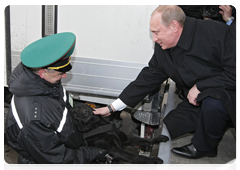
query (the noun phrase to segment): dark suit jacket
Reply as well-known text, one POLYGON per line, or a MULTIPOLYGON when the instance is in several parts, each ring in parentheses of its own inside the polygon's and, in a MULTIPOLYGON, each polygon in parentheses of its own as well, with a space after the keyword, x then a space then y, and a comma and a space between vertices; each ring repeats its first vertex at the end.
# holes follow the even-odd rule
POLYGON ((186 97, 190 89, 196 84, 198 89, 202 92, 198 96, 197 101, 199 102, 208 96, 219 99, 221 100, 229 114, 234 125, 236 125, 236 47, 236 33, 228 26, 221 22, 208 20, 198 20, 194 18, 187 17, 185 21, 183 32, 176 46, 167 50, 163 50, 156 42, 153 56, 149 62, 149 66, 142 69, 136 80, 130 83, 122 92, 119 97, 126 105, 133 107, 145 97, 146 95, 157 87, 168 78, 171 78, 176 84, 178 88, 183 90, 186 97))
MULTIPOLYGON (((238 35, 238 21, 234 19, 230 26, 232 27, 232 28, 236 33, 236 35, 238 35)), ((237 37, 238 36, 236 36, 236 37, 237 37)))

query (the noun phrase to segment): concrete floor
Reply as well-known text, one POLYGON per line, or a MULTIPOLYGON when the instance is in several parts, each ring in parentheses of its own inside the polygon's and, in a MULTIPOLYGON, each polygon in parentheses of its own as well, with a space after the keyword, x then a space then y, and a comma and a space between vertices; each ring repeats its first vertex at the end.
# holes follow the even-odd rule
MULTIPOLYGON (((236 141, 235 130, 233 129, 229 129, 225 134, 218 148, 218 153, 217 157, 209 158, 207 157, 199 159, 189 159, 183 158, 172 153, 171 156, 170 160, 170 164, 225 164, 231 161, 236 158, 236 141)), ((193 135, 190 135, 190 134, 181 138, 173 140, 172 143, 172 148, 174 147, 178 147, 183 146, 190 143, 193 135)))
POLYGON ((4 145, 4 158, 6 163, 11 164, 17 164, 18 160, 17 162, 18 158, 18 153, 9 146, 8 145, 4 145))

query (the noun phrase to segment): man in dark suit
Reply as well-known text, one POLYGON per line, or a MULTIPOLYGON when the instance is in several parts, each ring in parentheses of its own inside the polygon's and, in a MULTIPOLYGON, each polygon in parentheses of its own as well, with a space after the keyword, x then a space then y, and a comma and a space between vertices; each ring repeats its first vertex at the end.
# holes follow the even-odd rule
POLYGON ((230 121, 235 127, 236 123, 236 34, 230 27, 223 23, 216 21, 209 21, 199 20, 190 17, 186 17, 182 9, 177 6, 159 6, 152 14, 150 22, 150 29, 153 34, 153 41, 156 42, 153 56, 149 62, 149 66, 142 69, 136 80, 132 82, 123 90, 118 99, 108 106, 96 110, 94 114, 99 114, 103 116, 107 116, 117 110, 121 110, 128 106, 133 107, 145 97, 148 93, 152 91, 168 78, 171 78, 176 84, 177 88, 183 92, 184 96, 184 100, 174 110, 170 111, 163 121, 166 125, 172 139, 176 138, 184 134, 195 132, 190 144, 177 148, 173 148, 172 152, 182 156, 195 159, 208 156, 213 157, 217 155, 217 148, 230 121))

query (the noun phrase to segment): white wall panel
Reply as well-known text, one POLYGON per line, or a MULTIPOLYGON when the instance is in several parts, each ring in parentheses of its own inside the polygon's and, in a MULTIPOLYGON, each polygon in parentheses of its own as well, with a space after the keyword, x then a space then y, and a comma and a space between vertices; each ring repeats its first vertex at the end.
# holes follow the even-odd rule
POLYGON ((34 6, 30 5, 11 5, 10 8, 10 13, 11 33, 11 45, 12 51, 22 51, 26 46, 32 42, 37 40, 37 39, 41 38, 41 6, 39 5, 34 6))
POLYGON ((58 7, 58 32, 62 32, 69 31, 75 33, 77 37, 76 49, 73 55, 79 57, 102 59, 147 64, 153 53, 153 48, 152 35, 149 29, 149 25, 151 13, 158 6, 135 6, 131 5, 127 6, 114 6, 110 5, 106 6, 101 5, 97 6, 75 5, 77 6, 59 6, 58 7))

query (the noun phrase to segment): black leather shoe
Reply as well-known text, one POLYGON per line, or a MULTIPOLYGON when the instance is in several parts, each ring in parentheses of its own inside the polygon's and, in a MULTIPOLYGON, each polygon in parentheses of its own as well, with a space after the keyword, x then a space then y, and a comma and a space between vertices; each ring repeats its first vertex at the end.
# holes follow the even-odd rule
POLYGON ((193 145, 191 142, 190 144, 177 148, 173 148, 171 151, 174 153, 178 155, 192 159, 196 159, 204 157, 216 157, 217 155, 217 150, 218 152, 217 148, 215 148, 209 151, 203 152, 198 151, 193 145))

